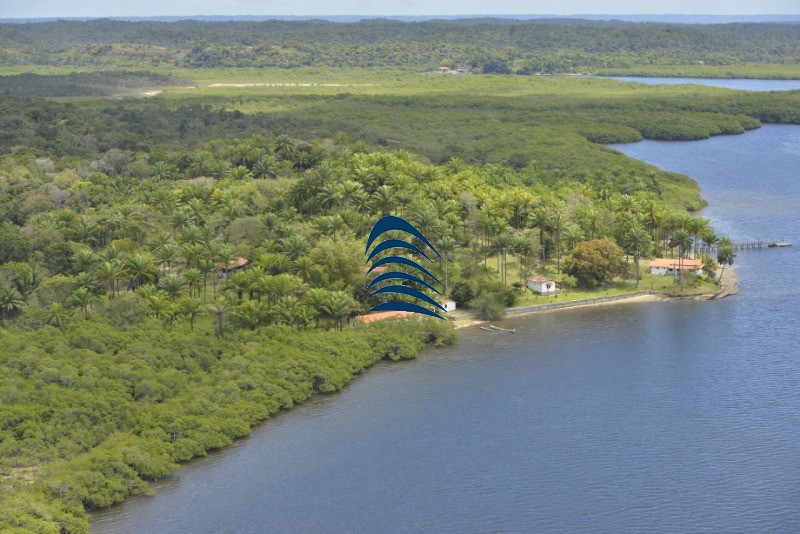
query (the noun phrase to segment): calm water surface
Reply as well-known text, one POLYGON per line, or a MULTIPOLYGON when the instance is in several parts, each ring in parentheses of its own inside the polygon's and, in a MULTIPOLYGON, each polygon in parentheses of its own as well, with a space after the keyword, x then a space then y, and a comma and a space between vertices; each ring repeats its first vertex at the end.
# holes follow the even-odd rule
POLYGON ((671 85, 684 84, 695 84, 712 86, 733 89, 753 91, 767 91, 796 90, 800 89, 800 80, 775 80, 753 79, 724 79, 702 78, 680 78, 658 77, 616 77, 609 77, 620 81, 635 82, 650 84, 667 84, 671 85))
POLYGON ((722 301, 622 304, 592 309, 567 310, 505 321, 517 335, 489 334, 477 329, 463 329, 456 347, 429 351, 415 362, 378 365, 339 394, 314 400, 255 429, 251 437, 191 465, 156 486, 157 496, 136 498, 93 517, 92 532, 432 532, 631 531, 800 532, 800 309, 800 126, 766 126, 754 132, 693 142, 645 142, 615 147, 627 154, 698 179, 711 206, 705 211, 720 231, 737 240, 761 237, 793 241, 796 247, 740 253, 735 262, 743 292, 722 301))

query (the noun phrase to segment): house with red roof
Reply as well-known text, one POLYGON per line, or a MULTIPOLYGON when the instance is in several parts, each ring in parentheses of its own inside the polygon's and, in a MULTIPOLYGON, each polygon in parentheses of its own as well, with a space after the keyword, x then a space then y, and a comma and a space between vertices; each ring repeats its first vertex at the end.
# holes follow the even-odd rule
POLYGON ((690 274, 701 275, 703 267, 702 261, 698 259, 690 259, 686 258, 682 260, 671 258, 653 258, 650 262, 651 274, 659 276, 677 276, 681 274, 690 274))

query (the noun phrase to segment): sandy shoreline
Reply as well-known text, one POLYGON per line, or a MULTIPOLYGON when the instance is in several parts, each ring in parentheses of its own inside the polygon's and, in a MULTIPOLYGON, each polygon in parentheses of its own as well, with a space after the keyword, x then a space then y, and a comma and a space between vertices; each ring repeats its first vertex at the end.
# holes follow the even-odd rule
MULTIPOLYGON (((601 307, 610 305, 659 301, 694 299, 695 300, 712 300, 724 298, 739 293, 738 279, 732 267, 727 267, 724 272, 720 284, 720 289, 712 294, 703 294, 672 297, 658 294, 646 295, 635 295, 625 298, 604 302, 583 303, 557 308, 547 308, 507 314, 499 320, 512 317, 518 317, 541 313, 551 313, 571 309, 601 307)), ((453 323, 456 329, 488 323, 489 321, 469 317, 471 318, 454 319, 453 323)))

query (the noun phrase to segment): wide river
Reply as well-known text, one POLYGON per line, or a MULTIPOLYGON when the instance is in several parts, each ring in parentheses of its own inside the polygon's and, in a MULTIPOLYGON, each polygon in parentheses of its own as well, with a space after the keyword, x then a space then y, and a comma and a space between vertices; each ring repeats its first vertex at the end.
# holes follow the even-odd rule
POLYGON ((188 466, 155 486, 156 496, 135 498, 92 517, 92 531, 121 533, 222 532, 448 532, 629 531, 800 532, 800 250, 800 126, 768 126, 745 134, 692 142, 644 142, 614 147, 632 156, 697 179, 711 204, 705 211, 720 232, 738 240, 761 238, 793 241, 796 247, 738 253, 735 264, 742 288, 741 294, 715 302, 660 302, 568 310, 504 321, 517 334, 490 334, 474 328, 462 330, 456 347, 428 351, 414 362, 377 365, 338 394, 315 399, 256 428, 251 436, 188 466))

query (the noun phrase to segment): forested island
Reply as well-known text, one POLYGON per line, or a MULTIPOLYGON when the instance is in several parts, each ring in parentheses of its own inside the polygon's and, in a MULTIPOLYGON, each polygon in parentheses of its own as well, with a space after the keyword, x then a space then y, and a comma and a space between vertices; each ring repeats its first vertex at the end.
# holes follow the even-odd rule
POLYGON ((649 276, 641 258, 698 255, 702 245, 717 245, 723 254, 704 256, 705 271, 669 288, 678 295, 714 290, 720 269, 734 260, 728 242, 693 212, 705 204, 694 181, 630 159, 602 144, 650 139, 699 139, 758 128, 762 122, 800 123, 800 92, 758 94, 694 86, 645 86, 602 79, 504 75, 442 76, 419 72, 445 64, 468 64, 488 74, 487 61, 499 61, 518 74, 598 67, 689 64, 743 65, 755 61, 791 78, 797 55, 797 25, 691 26, 622 23, 477 21, 410 23, 371 21, 350 25, 323 23, 133 23, 100 20, 0 26, 0 220, 0 531, 87 532, 87 512, 148 491, 147 481, 163 477, 183 462, 248 434, 254 424, 317 393, 335 392, 376 361, 414 358, 423 346, 453 342, 452 325, 436 320, 360 324, 355 318, 378 302, 366 290, 363 247, 370 228, 381 216, 398 214, 424 230, 444 258, 432 267, 447 296, 489 318, 531 297, 524 287, 528 275, 549 275, 577 295, 635 290, 649 276))

